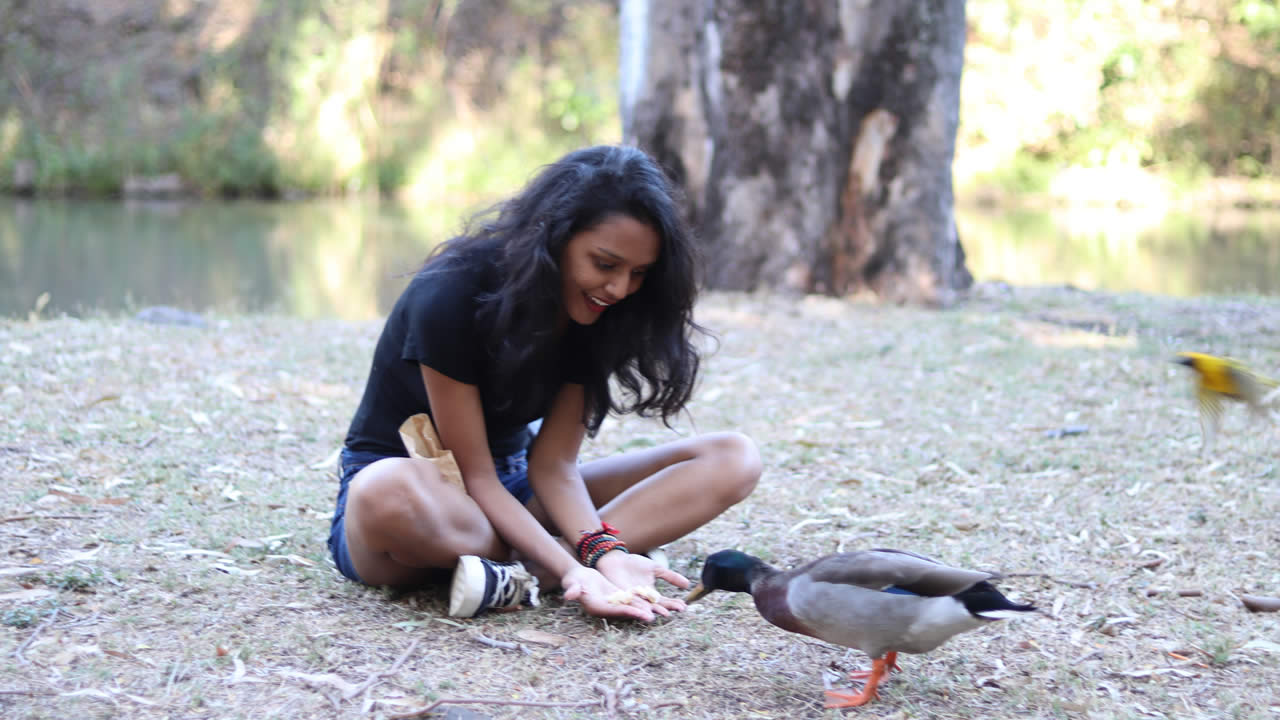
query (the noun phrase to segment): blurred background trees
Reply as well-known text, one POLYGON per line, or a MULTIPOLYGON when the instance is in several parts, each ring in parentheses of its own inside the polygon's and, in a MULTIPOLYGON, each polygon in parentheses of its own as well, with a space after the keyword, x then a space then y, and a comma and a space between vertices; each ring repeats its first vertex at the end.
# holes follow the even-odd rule
MULTIPOLYGON (((395 192, 426 186, 433 192, 485 195, 522 180, 530 166, 575 145, 621 138, 618 104, 618 8, 614 2, 550 0, 374 0, 355 4, 321 0, 214 0, 9 0, 0 8, 0 185, 6 190, 119 192, 129 176, 177 173, 195 190, 217 194, 395 192)), ((955 175, 962 192, 999 200, 1010 194, 1092 192, 1101 201, 1137 203, 1217 177, 1268 179, 1280 165, 1280 9, 1270 0, 969 0, 955 175), (1102 168, 1126 172, 1123 197, 1109 197, 1084 171, 1102 168)), ((1242 190, 1231 196, 1244 202, 1264 200, 1242 190)))
POLYGON ((1060 3, 968 2, 969 30, 956 172, 962 182, 992 191, 1112 194, 1112 202, 1138 204, 1161 191, 1158 180, 1131 172, 1138 169, 1184 188, 1208 177, 1273 178, 1280 169, 1280 13, 1274 0, 1066 0, 1060 3), (1099 168, 1124 170, 1122 182, 1096 184, 1097 177, 1063 170, 1099 168))
MULTIPOLYGON (((473 208, 520 185, 538 165, 580 145, 623 139, 619 54, 633 38, 621 37, 620 3, 591 0, 256 0, 10 0, 0 5, 0 192, 46 195, 118 195, 178 192, 214 197, 394 196, 420 207, 473 208)), ((1270 0, 967 0, 953 173, 956 204, 983 207, 1086 205, 1151 209, 1141 223, 1152 228, 1168 208, 1280 207, 1277 146, 1280 141, 1280 9, 1270 0)), ((819 229, 796 257, 775 244, 753 272, 789 277, 788 286, 837 293, 875 285, 866 252, 819 229)), ((828 195, 845 193, 850 144, 876 100, 862 95, 867 107, 848 107, 826 125, 838 142, 822 173, 828 195)), ((803 32, 794 19, 876 4, 831 3, 828 9, 763 2, 762 42, 786 49, 768 30, 803 32)), ((962 286, 965 266, 958 245, 943 242, 935 275, 962 286)), ((755 278, 725 274, 716 281, 726 287, 753 287, 755 278)), ((921 115, 885 105, 897 124, 919 122, 921 115)), ((698 6, 723 15, 737 5, 719 1, 698 6)), ((1015 228, 1018 242, 1050 246, 1049 235, 1026 238, 1015 228)), ((663 114, 680 110, 660 102, 642 112, 663 114)), ((989 219, 971 217, 960 225, 986 229, 989 219)), ((651 145, 665 130, 654 125, 648 131, 651 145)), ((802 78, 813 88, 834 78, 802 78)), ((804 72, 803 63, 792 62, 786 72, 804 72)))

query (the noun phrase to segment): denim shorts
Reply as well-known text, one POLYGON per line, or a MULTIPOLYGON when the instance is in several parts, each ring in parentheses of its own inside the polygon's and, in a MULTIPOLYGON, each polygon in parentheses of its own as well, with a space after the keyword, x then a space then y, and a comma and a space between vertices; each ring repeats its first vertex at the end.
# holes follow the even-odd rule
MULTIPOLYGON (((328 546, 337 569, 346 577, 357 582, 364 582, 359 578, 351 559, 345 536, 345 507, 350 481, 357 473, 369 465, 388 456, 373 452, 353 451, 344 447, 341 452, 339 475, 340 485, 336 500, 328 541, 328 546)), ((521 504, 527 504, 533 497, 533 492, 528 480, 527 449, 505 457, 493 458, 500 482, 521 504)))

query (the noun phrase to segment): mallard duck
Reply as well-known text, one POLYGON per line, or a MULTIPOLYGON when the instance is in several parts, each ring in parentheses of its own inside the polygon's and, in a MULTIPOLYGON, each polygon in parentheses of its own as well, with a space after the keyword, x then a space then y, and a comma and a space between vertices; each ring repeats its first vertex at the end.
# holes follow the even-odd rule
POLYGON ((692 603, 714 590, 749 593, 763 618, 780 628, 863 651, 873 659, 872 670, 852 672, 851 680, 865 682, 861 693, 825 690, 827 709, 860 706, 876 696, 876 687, 889 669, 901 670, 896 661, 898 653, 927 653, 954 636, 992 621, 1035 610, 1032 605, 1013 603, 988 582, 995 577, 991 573, 950 567, 924 556, 902 550, 874 549, 826 556, 784 572, 753 556, 734 550, 722 550, 707 557, 700 580, 685 600, 692 603))
POLYGON ((1223 412, 1223 400, 1227 399, 1244 403, 1255 416, 1266 417, 1266 405, 1272 398, 1267 393, 1268 389, 1277 387, 1280 382, 1257 373, 1235 360, 1196 352, 1180 352, 1173 360, 1194 370, 1196 395, 1199 406, 1203 441, 1202 452, 1210 450, 1220 425, 1223 412))

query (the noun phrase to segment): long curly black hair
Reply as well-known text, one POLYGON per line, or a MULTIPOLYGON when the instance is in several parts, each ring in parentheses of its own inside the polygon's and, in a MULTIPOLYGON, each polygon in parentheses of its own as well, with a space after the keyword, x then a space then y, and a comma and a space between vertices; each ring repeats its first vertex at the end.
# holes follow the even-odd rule
MULTIPOLYGON (((707 333, 692 317, 700 275, 700 253, 679 209, 680 192, 649 155, 630 146, 598 146, 577 150, 542 168, 520 193, 473 216, 462 233, 442 244, 426 261, 424 272, 497 264, 498 289, 479 298, 478 323, 496 367, 497 380, 500 385, 557 343, 556 327, 562 304, 561 256, 571 238, 615 216, 627 216, 652 227, 661 242, 658 260, 648 269, 640 289, 587 328, 592 359, 590 379, 585 383, 584 423, 593 436, 609 412, 658 416, 667 424, 683 409, 694 388, 700 361, 692 336, 707 333), (611 379, 622 396, 615 399, 611 379)), ((514 398, 513 392, 495 393, 496 397, 514 398)))

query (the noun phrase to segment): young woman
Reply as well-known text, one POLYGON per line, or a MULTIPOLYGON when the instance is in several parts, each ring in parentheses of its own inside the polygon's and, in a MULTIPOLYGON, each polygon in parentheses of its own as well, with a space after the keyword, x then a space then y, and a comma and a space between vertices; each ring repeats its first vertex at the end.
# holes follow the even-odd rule
POLYGON ((649 156, 632 147, 601 146, 576 151, 543 169, 522 191, 474 220, 466 232, 444 244, 414 277, 390 313, 376 347, 364 395, 350 426, 342 454, 341 482, 329 543, 336 565, 349 579, 374 585, 420 585, 441 568, 454 568, 449 614, 469 617, 490 608, 537 603, 537 587, 559 587, 590 614, 649 620, 685 606, 654 591, 656 578, 686 588, 688 580, 646 554, 698 528, 750 494, 762 470, 757 450, 748 438, 732 431, 695 437, 579 464, 580 445, 611 412, 635 412, 668 420, 682 409, 692 393, 699 361, 690 336, 703 330, 692 321, 698 255, 667 178, 649 156), (443 446, 454 454, 466 490, 445 482, 435 462, 408 457, 397 429, 407 417, 429 412, 443 446))

